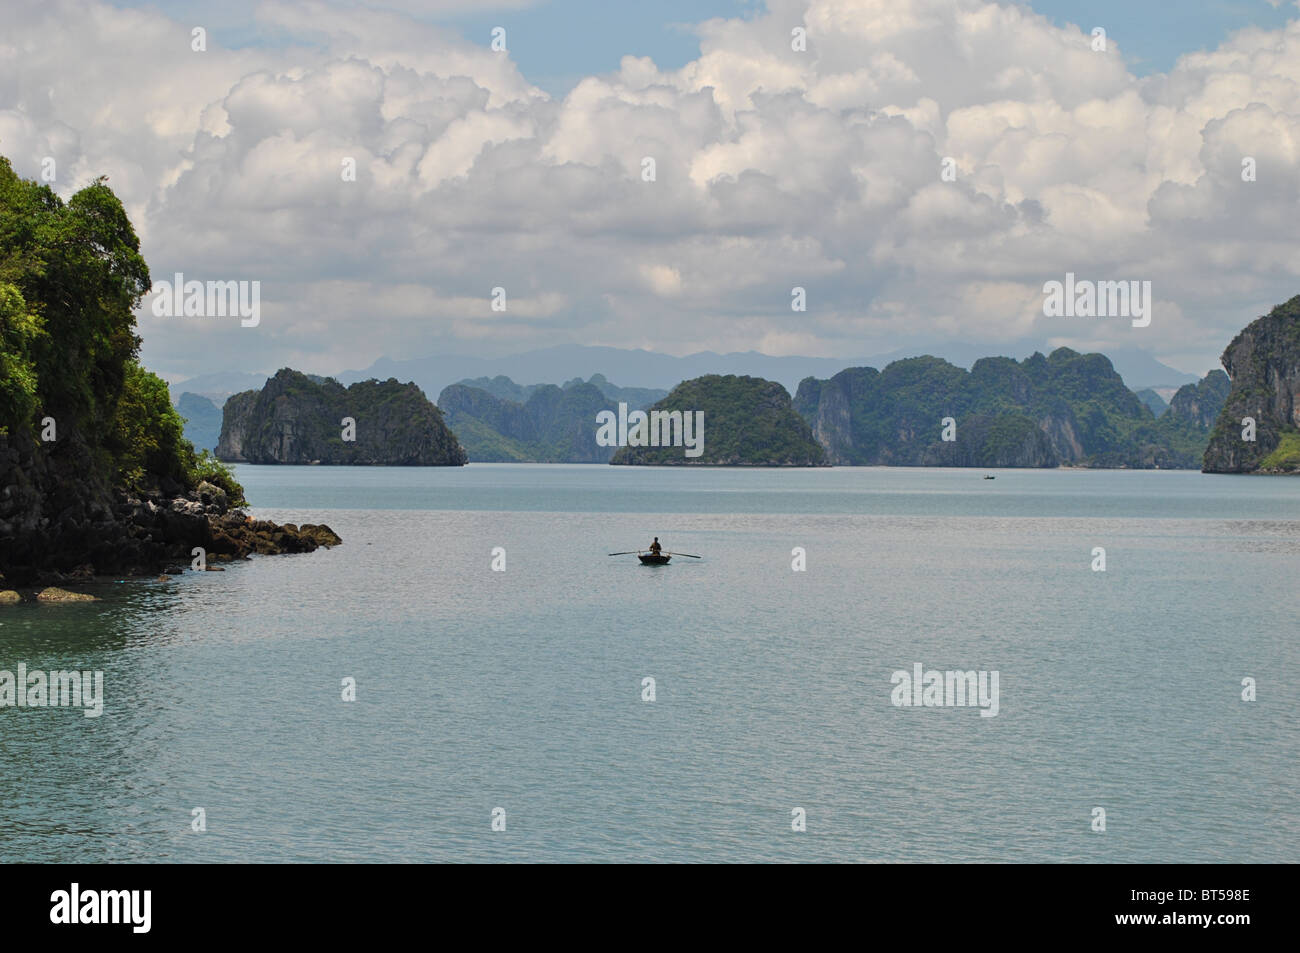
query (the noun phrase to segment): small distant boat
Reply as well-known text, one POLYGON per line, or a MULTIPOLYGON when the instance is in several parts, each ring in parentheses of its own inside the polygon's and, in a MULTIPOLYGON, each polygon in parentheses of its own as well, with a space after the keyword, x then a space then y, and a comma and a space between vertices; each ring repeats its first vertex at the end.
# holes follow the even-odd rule
POLYGON ((984 478, 986 480, 993 480, 997 478, 993 475, 985 475, 984 478))
POLYGON ((636 554, 642 565, 651 565, 656 566, 669 564, 671 557, 675 555, 698 559, 703 557, 694 554, 676 553, 665 551, 656 552, 648 550, 634 550, 607 554, 611 556, 628 555, 636 554))

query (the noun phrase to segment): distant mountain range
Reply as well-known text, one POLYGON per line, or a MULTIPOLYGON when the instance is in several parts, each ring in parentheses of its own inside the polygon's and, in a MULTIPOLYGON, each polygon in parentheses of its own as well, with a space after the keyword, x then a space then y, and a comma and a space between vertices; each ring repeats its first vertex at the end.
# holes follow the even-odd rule
POLYGON ((220 436, 223 416, 222 409, 207 397, 190 392, 183 392, 177 404, 177 410, 184 421, 184 437, 192 443, 196 450, 214 452, 220 436))
MULTIPOLYGON (((1173 467, 1235 472, 1300 470, 1300 439, 1294 426, 1300 303, 1298 296, 1242 331, 1223 357, 1232 377, 1215 368, 1200 380, 1167 367, 1140 351, 1085 355, 1064 347, 1024 358, 977 357, 966 344, 947 347, 952 360, 929 355, 878 360, 880 371, 862 361, 703 352, 683 358, 610 348, 558 347, 496 360, 449 357, 377 362, 371 369, 342 376, 364 386, 353 394, 331 379, 284 370, 264 387, 225 404, 221 457, 236 460, 289 458, 288 447, 260 448, 266 438, 300 444, 293 455, 337 462, 387 463, 385 448, 404 425, 411 441, 430 424, 441 463, 476 461, 670 463, 709 465, 856 465, 1173 467), (631 443, 621 452, 597 437, 597 416, 617 408, 625 422, 627 412, 651 409, 658 416, 710 408, 710 449, 682 460, 652 444, 631 443), (411 405, 367 428, 373 446, 337 455, 329 424, 296 427, 307 415, 329 419, 355 404, 385 403, 398 394, 411 405), (602 373, 571 377, 573 368, 600 360, 627 373, 616 386, 602 373), (566 382, 521 384, 500 369, 517 366, 533 381, 553 374, 566 382), (441 388, 436 409, 425 398, 444 373, 456 379, 441 388), (720 374, 715 371, 742 366, 767 368, 757 374, 720 374), (281 405, 286 394, 301 398, 287 418, 281 405), (953 438, 936 435, 936 420, 953 429, 953 438), (710 372, 687 376, 702 363, 710 372), (487 367, 497 373, 465 377, 487 367), (394 379, 410 375, 418 387, 394 379), (654 381, 672 382, 670 393, 654 381)), ((225 388, 260 379, 260 375, 216 375, 192 379, 178 387, 187 436, 199 447, 210 446, 213 421, 225 388)), ((427 465, 423 455, 411 453, 399 461, 427 465)))
POLYGON ((615 448, 601 445, 596 441, 595 415, 624 403, 639 410, 668 395, 666 391, 648 388, 626 388, 613 385, 599 373, 586 381, 576 377, 560 387, 552 384, 519 385, 506 376, 468 380, 444 388, 436 402, 473 462, 559 462, 604 463, 610 460, 615 448))
MULTIPOLYGON (((940 357, 959 367, 968 368, 979 358, 998 355, 1023 358, 1037 351, 1048 353, 1053 349, 1044 341, 1025 340, 1001 347, 954 342, 934 346, 904 348, 867 357, 826 358, 799 356, 771 356, 752 351, 721 354, 709 350, 680 357, 644 350, 575 345, 560 345, 504 357, 486 358, 452 354, 406 359, 381 358, 365 369, 344 371, 332 376, 345 385, 369 379, 413 381, 431 398, 453 383, 475 380, 475 386, 498 377, 507 377, 514 381, 561 382, 601 374, 625 387, 662 390, 665 394, 680 382, 706 375, 752 376, 777 381, 793 395, 804 377, 828 378, 849 367, 870 366, 881 368, 898 359, 928 355, 940 357)), ((1181 372, 1136 349, 1112 349, 1106 355, 1130 389, 1163 389, 1172 394, 1180 385, 1197 382, 1198 376, 1181 372)), ((174 396, 187 391, 204 396, 220 406, 234 393, 262 387, 271 374, 233 373, 205 374, 171 385, 174 396)))
POLYGON ((178 402, 180 397, 186 393, 190 393, 205 398, 210 401, 219 409, 231 395, 245 391, 262 388, 274 372, 264 374, 233 372, 219 372, 195 377, 169 386, 174 402, 178 402))
MULTIPOLYGON (((343 384, 377 377, 414 381, 429 395, 438 394, 450 384, 469 378, 505 376, 515 381, 567 381, 600 373, 624 386, 669 390, 684 380, 707 375, 753 376, 779 382, 793 395, 804 377, 827 378, 851 366, 883 367, 899 359, 930 354, 945 359, 957 366, 968 368, 978 359, 996 354, 998 349, 957 342, 934 348, 908 348, 868 357, 825 358, 797 356, 773 356, 751 351, 722 354, 707 351, 680 357, 642 350, 564 345, 494 359, 449 355, 397 360, 382 357, 367 369, 343 372, 336 376, 343 384)), ((1173 388, 1198 381, 1198 377, 1164 365, 1142 350, 1118 349, 1106 353, 1113 366, 1130 388, 1160 387, 1173 388)), ((1045 342, 1025 341, 1001 350, 1002 355, 1023 358, 1037 351, 1050 352, 1045 342)), ((200 392, 187 381, 185 389, 200 392)))
POLYGON ((600 375, 556 385, 519 385, 506 376, 465 380, 443 389, 437 402, 473 462, 563 462, 706 465, 883 465, 1021 467, 1081 466, 1198 468, 1212 426, 1229 392, 1228 376, 1219 370, 1179 388, 1168 405, 1153 389, 1134 394, 1104 356, 1059 348, 1046 357, 1040 351, 1020 362, 1007 358, 981 358, 970 371, 933 356, 901 359, 879 370, 869 367, 848 368, 826 379, 803 378, 792 401, 780 383, 745 375, 705 375, 682 382, 670 392, 617 387, 600 375), (597 414, 615 410, 621 401, 629 410, 704 411, 709 435, 700 455, 632 442, 617 452, 597 439, 597 414), (940 420, 952 417, 955 439, 942 440, 940 420))

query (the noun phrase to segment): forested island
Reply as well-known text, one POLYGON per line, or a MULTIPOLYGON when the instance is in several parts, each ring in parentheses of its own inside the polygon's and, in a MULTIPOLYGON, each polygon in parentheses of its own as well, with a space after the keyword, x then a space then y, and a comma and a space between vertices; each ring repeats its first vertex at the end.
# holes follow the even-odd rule
POLYGON ((0 585, 7 603, 20 597, 11 587, 112 574, 151 574, 190 565, 193 547, 203 547, 209 560, 218 561, 259 553, 300 552, 340 542, 327 526, 292 527, 251 520, 239 507, 245 505, 243 489, 224 466, 186 441, 165 382, 139 364, 134 310, 152 284, 137 236, 120 202, 102 178, 63 201, 47 186, 18 177, 8 160, 0 156, 0 488, 0 585))
POLYGON ((780 383, 750 376, 708 375, 680 383, 664 398, 651 406, 650 412, 701 414, 703 427, 694 436, 700 439, 699 456, 689 455, 683 446, 623 446, 610 459, 616 465, 788 466, 804 467, 829 465, 825 451, 815 439, 810 426, 793 410, 789 393, 780 383))
POLYGON ((443 414, 414 383, 362 381, 345 388, 333 378, 312 377, 286 367, 270 378, 262 389, 235 394, 225 403, 217 456, 222 461, 267 464, 381 465, 396 466, 460 466, 467 462, 466 452, 443 420, 443 414))
POLYGON ((1145 468, 1199 468, 1209 431, 1228 393, 1228 375, 1215 370, 1199 383, 1182 387, 1159 418, 1127 387, 1105 356, 1059 348, 1046 357, 1039 352, 1020 362, 1004 356, 980 359, 967 371, 935 356, 898 360, 881 371, 869 367, 848 369, 827 380, 804 379, 794 399, 794 407, 808 422, 833 463, 840 465, 884 465, 987 467, 1054 467, 1062 465, 1145 468), (951 419, 948 441, 940 421, 951 419))

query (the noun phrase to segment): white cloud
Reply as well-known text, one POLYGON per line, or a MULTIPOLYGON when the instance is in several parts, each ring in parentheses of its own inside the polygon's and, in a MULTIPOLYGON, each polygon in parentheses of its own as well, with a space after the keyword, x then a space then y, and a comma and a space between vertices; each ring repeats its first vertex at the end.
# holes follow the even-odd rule
POLYGON ((104 173, 132 214, 155 272, 263 281, 264 320, 257 330, 142 318, 146 360, 173 374, 277 367, 291 359, 321 373, 446 347, 507 350, 571 341, 589 344, 854 355, 948 337, 996 342, 1031 336, 1092 347, 1147 347, 1203 371, 1240 326, 1300 285, 1294 210, 1300 200, 1300 20, 1276 31, 1244 30, 1213 50, 1184 55, 1169 74, 1133 78, 1114 47, 1097 54, 1078 27, 1059 28, 1025 8, 970 0, 771 0, 766 15, 700 25, 701 57, 676 71, 628 55, 615 73, 585 79, 559 101, 530 85, 509 56, 402 13, 435 14, 450 4, 387 3, 367 13, 315 0, 268 0, 257 7, 257 21, 284 44, 192 52, 187 24, 90 0, 54 0, 13 9, 0 44, 0 151, 32 177, 46 154, 57 157, 62 194, 104 173), (1084 277, 1151 279, 1158 305, 1152 327, 1056 322, 1041 315, 1041 283, 1069 271, 1084 277), (492 313, 487 298, 495 285, 509 289, 509 312, 492 313), (809 311, 790 312, 790 287, 807 287, 809 311), (807 28, 808 51, 791 50, 790 29, 807 28), (1255 159, 1257 181, 1241 181, 1242 157, 1255 159), (957 181, 940 179, 942 158, 956 160, 957 181), (645 156, 655 158, 655 182, 641 180, 645 156), (344 159, 356 159, 356 182, 340 176, 344 159))

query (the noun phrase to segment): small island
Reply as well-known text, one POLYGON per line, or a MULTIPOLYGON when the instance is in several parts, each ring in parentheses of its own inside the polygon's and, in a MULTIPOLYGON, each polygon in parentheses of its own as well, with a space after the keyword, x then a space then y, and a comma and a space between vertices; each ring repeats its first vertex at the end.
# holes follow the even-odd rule
POLYGON ((428 400, 417 385, 390 380, 358 382, 346 388, 332 378, 314 377, 285 367, 267 381, 262 389, 233 394, 225 404, 216 455, 221 461, 260 464, 300 464, 390 466, 463 466, 467 461, 466 453, 443 419, 442 412, 428 400))
POLYGON ((809 425, 793 410, 790 395, 780 383, 750 376, 708 375, 679 383, 666 397, 653 404, 647 413, 703 414, 703 428, 692 436, 701 443, 698 455, 687 454, 685 446, 620 446, 610 462, 615 465, 680 465, 780 467, 817 467, 829 465, 825 451, 817 442, 809 425))

